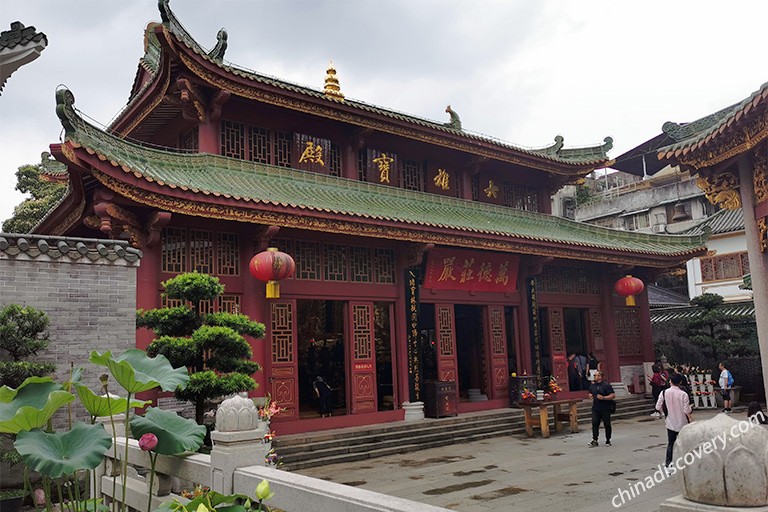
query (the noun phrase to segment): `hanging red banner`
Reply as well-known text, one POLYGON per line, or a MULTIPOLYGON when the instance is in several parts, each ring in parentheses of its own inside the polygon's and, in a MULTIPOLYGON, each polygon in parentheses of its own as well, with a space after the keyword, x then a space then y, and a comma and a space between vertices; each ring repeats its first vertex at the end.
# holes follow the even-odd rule
POLYGON ((519 261, 518 256, 468 250, 446 249, 435 249, 429 252, 423 287, 429 289, 458 290, 492 292, 515 292, 519 261))

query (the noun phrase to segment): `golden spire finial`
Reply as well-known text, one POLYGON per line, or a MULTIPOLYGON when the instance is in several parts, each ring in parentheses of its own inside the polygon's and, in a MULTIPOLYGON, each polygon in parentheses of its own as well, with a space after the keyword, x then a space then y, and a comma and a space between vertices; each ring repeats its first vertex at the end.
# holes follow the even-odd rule
POLYGON ((330 61, 325 80, 324 93, 327 98, 343 102, 344 100, 344 94, 340 92, 340 87, 338 79, 336 76, 336 70, 333 65, 333 61, 330 61))

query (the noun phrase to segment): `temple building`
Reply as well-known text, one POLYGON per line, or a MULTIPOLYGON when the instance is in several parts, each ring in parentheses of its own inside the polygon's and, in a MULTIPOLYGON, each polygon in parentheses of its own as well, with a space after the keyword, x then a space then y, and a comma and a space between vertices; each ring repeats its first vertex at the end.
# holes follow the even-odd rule
MULTIPOLYGON (((511 378, 522 375, 555 376, 568 396, 584 392, 568 388, 568 353, 596 354, 611 382, 630 384, 654 356, 646 293, 639 293, 634 307, 614 292, 614 283, 628 274, 646 281, 659 272, 706 253, 703 234, 670 236, 620 231, 551 216, 550 196, 565 184, 573 184, 609 162, 610 137, 595 147, 568 149, 560 136, 541 150, 525 149, 465 131, 457 114, 449 105, 445 124, 418 118, 348 98, 332 65, 316 90, 239 68, 222 60, 229 42, 223 29, 213 50, 203 49, 179 23, 165 0, 159 3, 162 22, 146 26, 144 50, 127 105, 105 131, 77 113, 73 91, 57 90, 57 113, 65 130, 64 142, 51 145, 50 177, 68 181, 69 193, 36 228, 37 233, 126 240, 144 253, 138 271, 137 308, 149 309, 173 304, 161 297, 161 282, 182 272, 197 271, 216 275, 227 289, 218 302, 206 305, 209 311, 239 311, 267 325, 265 340, 251 340, 255 358, 265 369, 254 376, 261 387, 254 395, 270 394, 286 410, 275 418, 284 433, 403 420, 403 403, 424 400, 427 387, 434 381, 452 382, 450 401, 461 414, 509 406, 511 378), (250 258, 272 246, 294 257, 296 274, 280 283, 280 298, 266 298, 265 285, 248 274, 250 258), (333 416, 321 419, 311 385, 319 375, 332 387, 333 416)), ((142 349, 152 340, 151 333, 138 331, 136 343, 142 349)))

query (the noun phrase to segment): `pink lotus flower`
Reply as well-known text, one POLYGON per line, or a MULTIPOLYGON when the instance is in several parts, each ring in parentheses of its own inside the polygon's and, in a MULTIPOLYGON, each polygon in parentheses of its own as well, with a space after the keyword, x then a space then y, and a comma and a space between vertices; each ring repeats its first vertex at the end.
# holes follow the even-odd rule
POLYGON ((139 441, 139 447, 144 451, 152 451, 156 447, 158 443, 158 439, 155 434, 149 433, 145 433, 147 434, 142 435, 139 441))

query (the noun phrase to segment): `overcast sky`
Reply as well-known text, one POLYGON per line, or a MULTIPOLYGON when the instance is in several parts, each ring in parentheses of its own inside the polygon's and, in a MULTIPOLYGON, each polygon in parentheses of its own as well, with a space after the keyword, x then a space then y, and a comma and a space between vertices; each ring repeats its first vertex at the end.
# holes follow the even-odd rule
MULTIPOLYGON (((694 0, 657 1, 447 0, 306 0, 171 0, 171 8, 193 37, 206 49, 214 46, 219 28, 228 29, 227 60, 242 67, 321 90, 328 62, 333 59, 343 93, 348 97, 445 123, 447 103, 460 115, 464 129, 496 137, 524 148, 550 145, 557 134, 564 136, 566 147, 600 144, 607 135, 614 138, 613 158, 661 132, 664 121, 689 122, 744 99, 768 80, 766 60, 768 4, 765 0, 727 2, 694 0)), ((61 126, 55 114, 54 90, 64 83, 75 95, 77 109, 106 125, 126 102, 143 50, 143 32, 148 21, 160 21, 156 0, 109 1, 101 0, 0 0, 0 30, 8 30, 15 20, 46 34, 49 42, 41 57, 13 73, 0 96, 0 220, 7 218, 24 196, 14 190, 18 166, 40 162, 40 153, 59 140, 61 126)))

